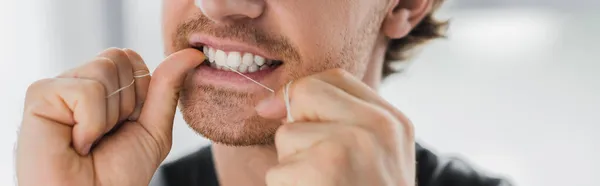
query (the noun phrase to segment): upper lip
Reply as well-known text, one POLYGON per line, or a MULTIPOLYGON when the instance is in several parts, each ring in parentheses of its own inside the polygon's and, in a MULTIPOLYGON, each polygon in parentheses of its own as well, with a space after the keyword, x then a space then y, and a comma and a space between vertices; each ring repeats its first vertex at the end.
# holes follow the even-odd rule
POLYGON ((261 56, 267 59, 281 61, 281 60, 277 55, 270 53, 255 46, 246 43, 233 40, 229 39, 212 37, 207 35, 201 34, 192 34, 189 39, 189 45, 192 47, 200 47, 205 46, 220 50, 227 52, 234 51, 244 53, 250 53, 261 56))

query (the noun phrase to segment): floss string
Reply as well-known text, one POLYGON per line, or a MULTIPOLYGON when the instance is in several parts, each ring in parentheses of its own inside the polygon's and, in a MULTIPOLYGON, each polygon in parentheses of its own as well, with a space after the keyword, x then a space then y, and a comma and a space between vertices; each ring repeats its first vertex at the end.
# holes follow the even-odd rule
POLYGON ((266 89, 272 93, 274 93, 274 90, 262 84, 251 78, 236 70, 232 68, 227 65, 224 66, 226 67, 232 71, 245 78, 262 87, 266 89))
MULTIPOLYGON (((287 122, 293 124, 294 120, 291 114, 291 110, 289 92, 289 88, 291 85, 293 81, 290 81, 285 87, 283 94, 284 94, 284 100, 286 108, 287 116, 287 122)), ((258 85, 271 92, 271 93, 275 93, 276 92, 272 89, 263 84, 262 84, 255 80, 234 69, 227 65, 225 65, 225 67, 236 73, 241 76, 249 80, 258 85)), ((133 76, 134 80, 128 85, 124 87, 120 88, 107 96, 105 98, 109 98, 113 96, 130 87, 134 84, 135 84, 135 79, 151 76, 151 73, 143 74, 144 75, 133 76)))
POLYGON ((294 120, 291 114, 291 110, 289 92, 289 88, 291 85, 293 81, 291 81, 287 84, 286 84, 285 88, 283 94, 284 92, 284 100, 286 108, 287 116, 287 122, 289 123, 293 123, 294 121, 294 120))
POLYGON ((130 87, 135 83, 135 79, 140 78, 151 76, 151 74, 149 73, 145 74, 136 76, 133 76, 133 78, 132 82, 128 85, 124 87, 120 88, 107 96, 105 97, 108 98, 109 98, 113 96, 130 87))
MULTIPOLYGON (((284 95, 284 100, 286 108, 287 116, 287 121, 288 123, 292 123, 295 121, 294 120, 291 114, 291 110, 289 94, 289 88, 293 81, 290 81, 286 86, 283 93, 284 95)), ((264 88, 269 91, 273 93, 275 92, 274 90, 268 87, 249 77, 227 65, 225 65, 225 67, 236 73, 241 76, 264 88)))

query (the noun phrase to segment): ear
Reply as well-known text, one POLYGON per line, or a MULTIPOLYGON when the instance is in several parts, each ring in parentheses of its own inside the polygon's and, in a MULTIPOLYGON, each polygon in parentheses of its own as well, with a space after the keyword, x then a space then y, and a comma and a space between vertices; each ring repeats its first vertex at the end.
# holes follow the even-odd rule
POLYGON ((383 33, 388 37, 392 39, 398 39, 406 36, 431 10, 432 4, 434 0, 391 0, 389 6, 388 11, 385 18, 383 22, 382 29, 383 33))

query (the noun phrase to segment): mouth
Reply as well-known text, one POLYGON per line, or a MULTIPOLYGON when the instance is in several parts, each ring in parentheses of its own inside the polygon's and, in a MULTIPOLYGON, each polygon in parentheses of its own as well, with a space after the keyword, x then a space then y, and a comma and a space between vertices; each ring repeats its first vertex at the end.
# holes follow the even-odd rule
POLYGON ((209 46, 203 45, 196 45, 190 47, 203 52, 207 58, 201 66, 207 66, 215 70, 224 71, 228 71, 230 72, 234 70, 241 73, 246 74, 250 74, 259 72, 269 70, 275 69, 283 64, 283 62, 279 60, 269 59, 260 55, 249 52, 237 51, 226 51, 214 48, 209 46))
POLYGON ((207 39, 203 38, 204 40, 199 39, 195 42, 191 42, 189 47, 200 51, 204 53, 206 57, 205 61, 199 66, 195 70, 194 80, 197 85, 210 85, 216 87, 223 88, 240 92, 251 92, 255 93, 263 91, 267 87, 271 88, 277 86, 282 72, 281 68, 285 63, 281 60, 274 59, 275 57, 255 47, 242 43, 224 40, 207 39))

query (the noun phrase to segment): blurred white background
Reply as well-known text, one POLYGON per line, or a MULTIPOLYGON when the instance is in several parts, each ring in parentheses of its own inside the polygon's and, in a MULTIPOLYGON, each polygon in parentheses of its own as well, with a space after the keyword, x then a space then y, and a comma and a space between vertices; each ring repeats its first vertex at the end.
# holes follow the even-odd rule
MULTIPOLYGON (((506 0, 489 1, 479 0, 448 1, 440 16, 452 19, 449 38, 431 43, 408 66, 405 72, 388 79, 380 91, 382 95, 408 115, 415 124, 419 141, 441 154, 462 157, 481 168, 509 178, 518 185, 573 186, 598 186, 593 180, 600 175, 599 131, 600 127, 600 50, 600 12, 599 1, 574 0, 566 1, 506 0)), ((3 1, 0 5, 0 100, 1 105, 0 116, 4 122, 0 127, 0 185, 12 185, 14 176, 13 149, 21 116, 24 94, 28 85, 37 79, 51 77, 64 70, 83 63, 98 52, 110 46, 131 48, 142 54, 153 70, 163 58, 160 24, 160 1, 127 0, 123 1, 100 1, 36 0, 32 1, 3 1)), ((173 150, 167 160, 168 162, 209 142, 190 131, 179 115, 176 120, 173 150)))

